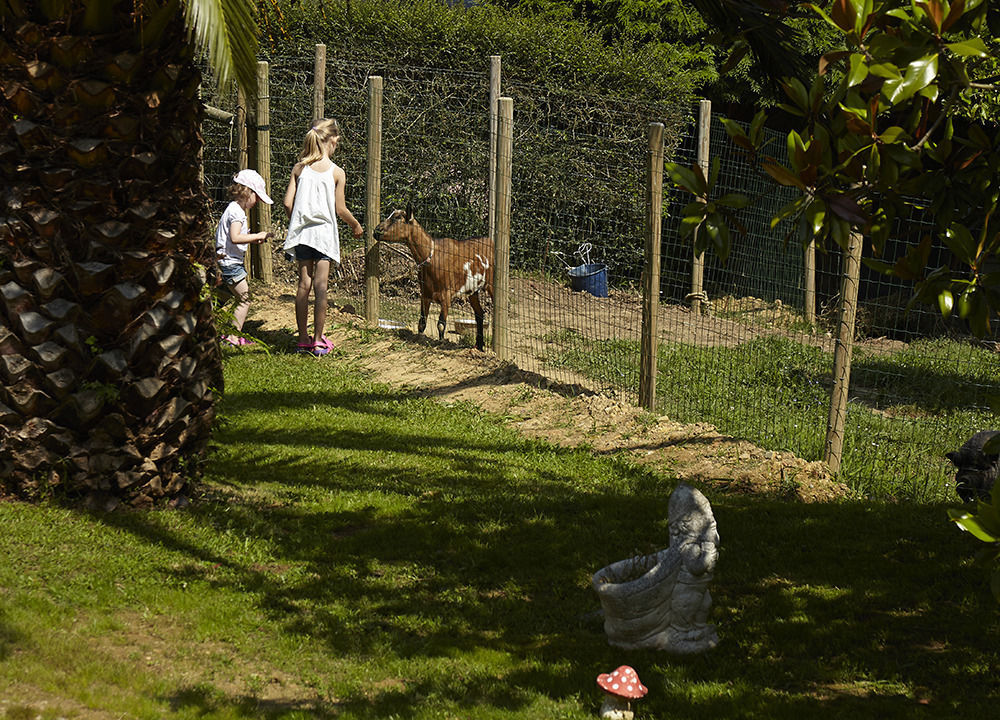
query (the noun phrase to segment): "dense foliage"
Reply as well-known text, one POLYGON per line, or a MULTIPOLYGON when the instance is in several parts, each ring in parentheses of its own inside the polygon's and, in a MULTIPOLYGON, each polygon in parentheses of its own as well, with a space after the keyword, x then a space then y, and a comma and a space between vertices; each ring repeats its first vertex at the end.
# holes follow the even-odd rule
POLYGON ((436 0, 420 0, 403 4, 384 0, 326 3, 280 1, 261 8, 262 46, 266 52, 286 54, 311 48, 316 42, 326 43, 330 57, 382 66, 405 65, 481 72, 484 58, 495 54, 504 57, 505 76, 513 81, 527 81, 585 92, 598 92, 639 99, 685 100, 698 88, 714 79, 715 71, 710 48, 637 43, 625 35, 608 43, 584 25, 550 12, 539 17, 495 7, 452 8, 436 0))

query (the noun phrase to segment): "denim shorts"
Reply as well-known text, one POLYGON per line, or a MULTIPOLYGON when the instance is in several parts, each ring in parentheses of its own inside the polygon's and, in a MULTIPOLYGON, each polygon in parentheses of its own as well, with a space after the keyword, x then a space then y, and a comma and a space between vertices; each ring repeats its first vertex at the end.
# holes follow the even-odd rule
POLYGON ((245 267, 242 265, 220 265, 222 276, 227 285, 232 286, 247 278, 247 273, 245 267))

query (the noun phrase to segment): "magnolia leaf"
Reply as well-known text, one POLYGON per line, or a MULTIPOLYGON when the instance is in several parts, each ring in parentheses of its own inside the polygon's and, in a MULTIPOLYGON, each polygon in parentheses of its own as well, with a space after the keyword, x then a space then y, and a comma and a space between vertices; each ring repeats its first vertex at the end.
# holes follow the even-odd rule
MULTIPOLYGON (((965 12, 967 8, 964 0, 952 0, 949 12, 947 16, 942 23, 942 31, 945 32, 949 30, 953 24, 959 20, 965 12)), ((974 4, 970 3, 968 9, 972 9, 974 4)))
POLYGON ((786 112, 792 115, 801 117, 805 117, 805 112, 801 110, 794 106, 787 103, 779 103, 777 107, 786 112))
POLYGON ((888 94, 888 101, 892 104, 898 104, 908 99, 927 86, 937 77, 938 69, 938 58, 937 53, 920 58, 908 64, 902 82, 888 81, 883 85, 883 92, 888 94))
POLYGON ((898 126, 891 126, 879 135, 879 140, 883 143, 888 144, 895 143, 907 137, 906 131, 902 128, 898 126))
POLYGON ((763 136, 763 130, 764 124, 767 118, 766 112, 760 109, 755 115, 751 123, 749 136, 754 147, 757 147, 760 143, 763 136))
POLYGON ((976 146, 985 150, 992 150, 992 142, 990 137, 977 125, 973 124, 968 128, 969 138, 976 146))
POLYGON ((859 53, 853 53, 850 58, 850 66, 847 77, 848 86, 851 87, 858 85, 869 75, 869 69, 865 57, 859 53))
POLYGON ((936 102, 939 94, 939 89, 937 85, 933 83, 919 91, 918 95, 926 98, 932 102, 936 102))
POLYGON ((685 239, 693 234, 696 229, 700 226, 704 218, 693 216, 682 217, 679 235, 685 239))
POLYGON ((784 167, 771 160, 771 161, 762 163, 763 169, 775 180, 781 185, 791 187, 796 187, 802 190, 806 190, 806 187, 796 175, 784 167))
POLYGON ((959 56, 966 57, 985 57, 989 54, 988 49, 981 37, 975 37, 963 41, 952 43, 946 45, 949 51, 959 56))
POLYGON ((853 225, 864 225, 866 218, 858 203, 854 199, 847 195, 841 194, 826 197, 826 202, 831 212, 838 217, 853 225))
POLYGON ((753 150, 754 146, 750 139, 740 125, 736 121, 723 117, 721 121, 727 133, 734 142, 741 147, 748 150, 753 150))
POLYGON ((993 536, 982 527, 976 517, 967 511, 952 508, 948 510, 949 518, 964 530, 971 533, 978 539, 984 542, 995 542, 1000 541, 1000 537, 993 536))
POLYGON ((785 205, 771 218, 770 226, 773 230, 780 222, 798 213, 803 203, 808 200, 808 196, 801 196, 785 205))
POLYGON ((973 312, 977 297, 977 292, 975 286, 971 285, 958 297, 957 310, 961 319, 968 319, 973 312))
POLYGON ((871 75, 887 79, 902 80, 902 74, 897 66, 891 63, 877 63, 869 66, 868 70, 871 75))
MULTIPOLYGON (((718 156, 714 156, 711 161, 709 171, 709 177, 707 181, 706 193, 716 185, 721 168, 720 158, 718 156)), ((699 173, 701 170, 700 165, 699 167, 699 173)))
POLYGON ((980 526, 988 533, 992 536, 1000 540, 1000 512, 994 504, 986 502, 982 500, 978 500, 976 504, 976 516, 980 526))
POLYGON ((845 34, 851 31, 851 27, 844 28, 829 15, 828 15, 824 9, 812 3, 807 3, 806 6, 812 10, 831 26, 845 34))
POLYGON ((888 275, 893 275, 894 265, 885 261, 879 260, 872 258, 862 257, 862 264, 881 274, 888 275))
POLYGON ((954 253, 957 259, 965 265, 973 265, 977 252, 977 243, 968 228, 961 224, 955 223, 946 229, 943 235, 943 239, 948 248, 954 253))
POLYGON ((820 57, 818 68, 818 75, 823 76, 827 71, 829 66, 843 59, 850 57, 852 53, 849 51, 833 51, 825 54, 820 57))
POLYGON ((695 200, 686 205, 682 211, 683 218, 697 218, 699 222, 706 214, 707 204, 700 200, 695 200))
POLYGON ((737 209, 744 209, 749 203, 749 199, 747 196, 737 193, 727 193, 717 200, 716 199, 716 204, 726 207, 737 209))
POLYGON ((944 4, 939 0, 929 0, 926 2, 916 2, 915 5, 923 10, 927 17, 931 28, 936 35, 940 33, 945 14, 944 4))
POLYGON ((826 206, 824 202, 818 198, 814 198, 806 210, 806 216, 812 236, 816 236, 820 234, 824 224, 826 215, 826 206))
POLYGON ((677 185, 700 197, 707 193, 707 189, 703 174, 698 166, 694 165, 692 169, 683 166, 676 163, 669 162, 665 164, 665 168, 672 181, 677 185))
POLYGON ((831 10, 831 18, 836 27, 847 33, 855 29, 855 22, 857 15, 854 5, 850 0, 834 0, 831 10))
POLYGON ((804 85, 798 78, 791 77, 782 82, 781 86, 785 93, 798 109, 803 112, 807 112, 809 108, 808 94, 804 85))
POLYGON ((950 290, 944 289, 938 295, 938 303, 941 314, 945 319, 949 318, 951 315, 954 303, 954 297, 950 290))

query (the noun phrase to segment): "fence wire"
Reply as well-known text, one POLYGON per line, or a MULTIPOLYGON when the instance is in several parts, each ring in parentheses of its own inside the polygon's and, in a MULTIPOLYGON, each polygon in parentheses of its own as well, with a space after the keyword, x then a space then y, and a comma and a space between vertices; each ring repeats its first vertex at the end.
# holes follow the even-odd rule
MULTIPOLYGON (((690 166, 695 161, 696 123, 688 109, 638 105, 539 84, 504 83, 500 93, 514 98, 511 252, 510 336, 516 365, 558 381, 638 400, 648 123, 665 123, 667 159, 690 166)), ((706 255, 701 312, 691 311, 692 244, 678 235, 681 208, 692 198, 665 186, 662 231, 657 410, 681 422, 712 422, 721 432, 811 460, 823 459, 843 258, 838 248, 819 248, 816 264, 816 317, 806 318, 803 242, 783 224, 771 229, 770 218, 795 195, 773 184, 730 143, 719 119, 712 120, 710 154, 720 162, 719 192, 741 192, 754 200, 740 218, 747 232, 735 237, 728 261, 706 255)), ((913 287, 863 268, 842 474, 859 492, 926 500, 953 496, 948 481, 953 473, 943 455, 990 425, 989 397, 1000 389, 995 346, 974 340, 959 323, 945 323, 933 308, 906 308, 913 287)), ((382 219, 364 217, 368 76, 383 76, 382 217, 409 205, 442 260, 447 259, 445 239, 488 235, 489 77, 485 60, 482 74, 435 68, 373 65, 331 60, 327 66, 325 115, 339 120, 344 135, 335 160, 348 173, 347 205, 366 226, 382 219)), ((280 200, 312 117, 313 57, 270 57, 272 194, 280 200)), ((381 245, 380 312, 384 326, 414 328, 420 309, 418 273, 428 272, 432 261, 412 257, 406 245, 381 245)), ((206 120, 205 180, 221 213, 224 189, 236 167, 232 128, 206 120)), ((343 262, 334 291, 342 302, 361 308, 364 286, 364 248, 342 231, 343 262)), ((927 218, 917 210, 897 222, 885 257, 896 257, 932 230, 927 218)), ((452 306, 444 338, 468 346, 473 310, 465 300, 452 306)), ((232 112, 236 98, 231 94, 205 101, 232 112)), ((781 161, 785 142, 771 132, 770 153, 781 161)), ((438 307, 433 306, 424 332, 437 337, 438 307)), ((278 254, 275 273, 293 278, 294 268, 278 254)), ((937 243, 932 262, 948 263, 948 253, 937 243)), ((280 210, 273 215, 280 237, 285 217, 280 210)))

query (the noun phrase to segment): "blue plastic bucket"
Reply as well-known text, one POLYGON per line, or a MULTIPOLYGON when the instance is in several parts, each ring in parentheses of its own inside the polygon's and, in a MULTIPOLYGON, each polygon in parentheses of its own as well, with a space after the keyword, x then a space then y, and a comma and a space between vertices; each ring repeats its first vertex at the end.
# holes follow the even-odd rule
POLYGON ((593 263, 578 266, 568 270, 572 289, 578 291, 585 291, 596 297, 608 297, 607 282, 607 266, 603 264, 593 263))

